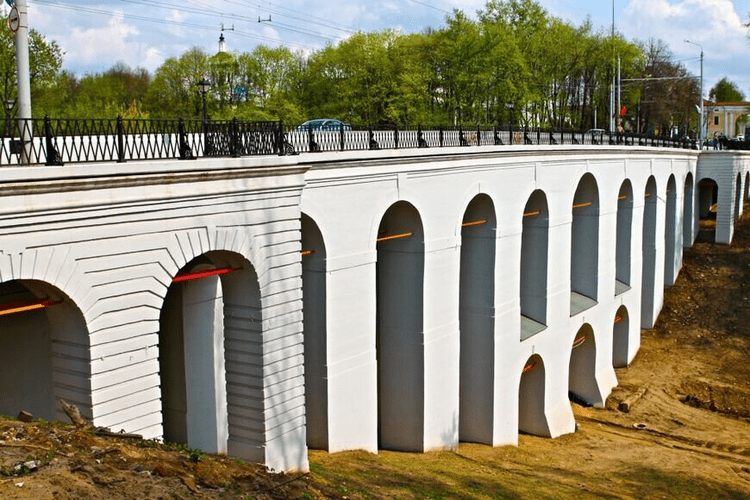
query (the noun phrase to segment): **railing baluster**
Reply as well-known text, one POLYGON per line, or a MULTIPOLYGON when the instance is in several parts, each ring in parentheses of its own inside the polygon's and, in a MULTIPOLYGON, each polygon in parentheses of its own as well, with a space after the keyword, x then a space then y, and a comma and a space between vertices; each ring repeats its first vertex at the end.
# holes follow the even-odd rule
POLYGON ((122 117, 118 115, 116 121, 117 147, 117 163, 125 163, 124 138, 124 128, 123 121, 122 117))

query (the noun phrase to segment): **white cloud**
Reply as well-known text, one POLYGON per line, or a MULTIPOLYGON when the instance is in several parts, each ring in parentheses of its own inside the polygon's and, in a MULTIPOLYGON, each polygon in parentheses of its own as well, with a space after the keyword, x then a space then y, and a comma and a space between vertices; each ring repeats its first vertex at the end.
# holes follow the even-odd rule
POLYGON ((684 42, 687 39, 702 46, 704 55, 704 88, 706 96, 711 86, 725 76, 739 85, 747 96, 750 92, 750 79, 747 73, 747 61, 750 56, 750 46, 747 39, 747 29, 731 0, 684 0, 680 1, 656 0, 630 0, 622 12, 622 19, 619 27, 627 37, 644 41, 651 38, 660 39, 667 43, 678 61, 682 61, 690 71, 697 75, 700 70, 699 60, 700 49, 684 42))
MULTIPOLYGON (((182 13, 177 10, 172 10, 170 14, 167 16, 166 20, 171 23, 179 23, 184 22, 187 17, 186 14, 182 13)), ((174 24, 168 24, 168 31, 174 35, 180 37, 184 35, 184 28, 174 24)))

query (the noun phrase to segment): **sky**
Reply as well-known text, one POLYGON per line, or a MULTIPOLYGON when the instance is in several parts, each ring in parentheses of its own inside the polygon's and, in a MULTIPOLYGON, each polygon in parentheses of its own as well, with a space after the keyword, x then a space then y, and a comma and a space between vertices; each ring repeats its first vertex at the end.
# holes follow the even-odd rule
MULTIPOLYGON (((166 58, 179 56, 192 47, 201 47, 210 53, 216 52, 222 25, 228 51, 250 52, 258 44, 287 46, 294 50, 312 51, 340 41, 355 31, 379 31, 390 27, 406 33, 421 32, 428 28, 438 29, 445 26, 445 17, 456 8, 472 18, 485 6, 486 0, 139 0, 27 0, 29 5, 29 25, 60 45, 65 50, 63 68, 78 76, 105 71, 120 61, 131 67, 142 67, 153 73, 166 58)), ((700 52, 704 52, 704 96, 708 96, 709 89, 724 77, 735 83, 750 102, 750 45, 744 23, 750 21, 750 0, 577 0, 536 0, 549 14, 578 26, 590 18, 595 29, 611 30, 614 9, 615 29, 630 41, 662 40, 668 45, 676 61, 680 61, 696 76, 700 76, 700 52), (699 46, 685 43, 686 38, 699 46)))

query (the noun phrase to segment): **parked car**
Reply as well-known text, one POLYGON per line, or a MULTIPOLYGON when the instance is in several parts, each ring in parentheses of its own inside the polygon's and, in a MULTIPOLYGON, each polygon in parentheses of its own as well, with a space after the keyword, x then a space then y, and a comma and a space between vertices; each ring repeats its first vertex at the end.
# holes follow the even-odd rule
POLYGON ((337 119, 314 119, 305 122, 298 127, 298 130, 305 131, 309 130, 318 131, 338 131, 342 129, 346 131, 352 130, 352 126, 337 119))

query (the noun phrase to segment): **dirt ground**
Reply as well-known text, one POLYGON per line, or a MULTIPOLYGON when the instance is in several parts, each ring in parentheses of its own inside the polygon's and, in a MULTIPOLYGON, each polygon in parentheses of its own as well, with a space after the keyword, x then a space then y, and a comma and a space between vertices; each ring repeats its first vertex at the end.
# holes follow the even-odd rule
POLYGON ((664 307, 654 330, 642 331, 642 347, 630 367, 616 370, 619 383, 603 408, 585 408, 572 403, 579 431, 553 440, 521 435, 518 447, 493 447, 462 443, 457 451, 416 454, 381 451, 378 455, 361 452, 330 453, 310 451, 311 472, 307 474, 268 474, 261 467, 235 459, 207 456, 186 448, 133 439, 105 437, 68 425, 40 422, 23 423, 14 418, 0 419, 0 498, 4 499, 267 498, 642 498, 750 499, 750 214, 741 219, 732 245, 715 245, 704 241, 711 238, 711 222, 706 223, 696 244, 684 254, 684 265, 676 284, 666 291, 664 307), (642 393, 627 413, 618 409, 620 403, 642 393))

